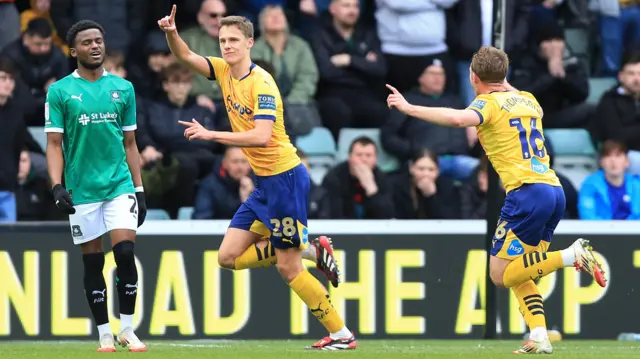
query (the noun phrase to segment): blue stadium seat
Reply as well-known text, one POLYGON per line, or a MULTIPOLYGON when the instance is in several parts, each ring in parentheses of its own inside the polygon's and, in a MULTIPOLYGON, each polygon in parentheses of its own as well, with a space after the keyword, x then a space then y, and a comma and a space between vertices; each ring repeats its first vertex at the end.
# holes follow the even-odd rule
POLYGON ((591 139, 589 132, 583 129, 545 129, 544 134, 545 138, 550 141, 555 152, 554 156, 587 156, 592 157, 596 155, 596 152, 591 139))
POLYGON ((617 78, 589 78, 589 95, 586 102, 590 104, 594 104, 594 105, 598 103, 603 93, 607 91, 613 87, 617 82, 617 78))
POLYGON ((178 220, 191 220, 193 215, 194 209, 193 207, 180 207, 178 213, 178 220))
POLYGON ((46 151, 47 137, 43 127, 37 127, 33 126, 35 127, 28 127, 28 130, 35 140, 41 147, 43 151, 46 151))
POLYGON ((296 146, 303 151, 309 156, 334 156, 336 151, 336 144, 331 133, 327 128, 321 127, 315 127, 309 134, 297 137, 296 146))
POLYGON ((378 150, 378 166, 382 172, 392 172, 399 169, 399 161, 394 157, 383 150, 380 140, 380 129, 375 129, 343 128, 339 134, 338 143, 337 161, 340 162, 347 160, 350 145, 355 138, 362 136, 366 136, 372 139, 376 143, 378 150))
POLYGON ((168 213, 165 211, 161 209, 148 209, 147 214, 145 220, 169 220, 171 219, 168 213))

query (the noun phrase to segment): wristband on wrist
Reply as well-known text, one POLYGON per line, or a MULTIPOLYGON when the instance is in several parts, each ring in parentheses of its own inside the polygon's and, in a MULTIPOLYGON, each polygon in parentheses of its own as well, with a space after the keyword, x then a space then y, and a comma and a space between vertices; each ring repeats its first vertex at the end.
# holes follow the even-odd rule
POLYGON ((139 186, 134 188, 135 190, 135 192, 144 192, 144 190, 143 186, 139 186))

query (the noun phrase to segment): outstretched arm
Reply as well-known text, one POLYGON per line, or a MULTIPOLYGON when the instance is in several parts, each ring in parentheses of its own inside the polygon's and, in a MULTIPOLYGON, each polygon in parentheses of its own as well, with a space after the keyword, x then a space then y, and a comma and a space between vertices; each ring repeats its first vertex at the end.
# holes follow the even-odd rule
POLYGON ((178 60, 191 68, 191 69, 205 77, 210 78, 213 76, 213 69, 209 62, 206 58, 191 51, 186 43, 182 40, 177 31, 175 21, 176 5, 173 5, 172 10, 170 15, 158 20, 158 24, 161 30, 165 32, 169 48, 173 54, 178 60))
POLYGON ((185 137, 190 140, 197 140, 214 141, 228 146, 245 147, 268 147, 271 138, 274 121, 270 120, 255 120, 256 126, 253 130, 242 132, 234 132, 210 131, 206 129, 193 118, 192 122, 179 121, 179 123, 187 127, 185 131, 185 137))
POLYGON ((393 86, 386 85, 388 89, 393 92, 388 96, 387 103, 390 108, 394 107, 403 113, 411 117, 418 118, 441 126, 460 127, 469 127, 481 125, 481 116, 475 111, 466 109, 462 110, 439 107, 426 107, 409 104, 403 96, 393 86))

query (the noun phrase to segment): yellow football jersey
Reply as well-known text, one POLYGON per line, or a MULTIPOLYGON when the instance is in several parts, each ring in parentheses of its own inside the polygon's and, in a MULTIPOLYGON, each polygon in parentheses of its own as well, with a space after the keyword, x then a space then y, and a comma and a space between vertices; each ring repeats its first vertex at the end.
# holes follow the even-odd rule
POLYGON ((267 148, 242 148, 255 174, 259 176, 269 176, 276 175, 294 168, 301 163, 296 150, 286 133, 283 116, 283 102, 278 88, 272 76, 265 70, 253 64, 249 73, 241 79, 237 80, 232 78, 229 65, 222 58, 212 57, 206 57, 212 68, 215 79, 221 87, 231 127, 234 132, 245 132, 255 128, 254 120, 268 120, 275 121, 270 141, 267 148))
POLYGON ((550 167, 550 158, 544 145, 542 118, 542 109, 533 95, 527 92, 522 91, 518 93, 506 91, 479 95, 467 108, 479 114, 481 124, 477 127, 479 140, 494 168, 498 174, 507 192, 529 183, 543 183, 555 186, 560 186, 559 180, 555 173, 550 167))

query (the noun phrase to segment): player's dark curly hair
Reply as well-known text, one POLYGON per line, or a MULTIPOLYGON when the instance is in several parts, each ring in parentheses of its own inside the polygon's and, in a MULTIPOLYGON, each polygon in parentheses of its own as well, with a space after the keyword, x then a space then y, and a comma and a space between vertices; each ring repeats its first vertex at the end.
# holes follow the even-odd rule
POLYGON ((98 29, 104 37, 105 33, 104 28, 98 23, 94 21, 90 20, 81 20, 73 25, 69 30, 66 37, 67 44, 71 47, 75 46, 75 41, 78 33, 85 30, 92 29, 98 29))

